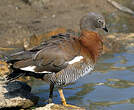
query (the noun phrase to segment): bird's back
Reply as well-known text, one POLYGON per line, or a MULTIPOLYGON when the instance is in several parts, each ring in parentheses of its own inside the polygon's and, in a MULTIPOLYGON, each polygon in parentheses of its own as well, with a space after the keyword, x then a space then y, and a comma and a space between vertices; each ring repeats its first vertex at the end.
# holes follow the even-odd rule
POLYGON ((51 37, 53 38, 49 39, 51 40, 45 41, 41 44, 40 45, 29 50, 16 53, 9 56, 9 61, 7 61, 12 63, 14 68, 24 68, 30 66, 35 66, 37 67, 33 69, 37 72, 48 71, 53 72, 57 72, 66 67, 67 65, 67 63, 66 62, 72 59, 79 53, 79 47, 77 46, 78 44, 76 40, 74 37, 68 34, 60 34, 51 37))

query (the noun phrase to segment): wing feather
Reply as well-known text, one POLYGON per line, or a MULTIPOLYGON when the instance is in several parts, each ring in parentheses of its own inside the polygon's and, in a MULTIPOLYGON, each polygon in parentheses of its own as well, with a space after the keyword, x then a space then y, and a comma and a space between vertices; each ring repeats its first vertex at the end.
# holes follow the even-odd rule
POLYGON ((40 45, 30 50, 14 54, 15 55, 11 55, 11 59, 14 60, 18 60, 14 63, 14 67, 19 68, 23 68, 27 66, 36 66, 35 71, 40 72, 45 71, 56 72, 60 71, 60 70, 65 68, 65 67, 69 64, 65 63, 71 60, 79 53, 79 49, 77 49, 75 48, 76 44, 75 45, 74 39, 72 39, 68 34, 66 35, 62 35, 56 36, 49 40, 44 42, 40 45))

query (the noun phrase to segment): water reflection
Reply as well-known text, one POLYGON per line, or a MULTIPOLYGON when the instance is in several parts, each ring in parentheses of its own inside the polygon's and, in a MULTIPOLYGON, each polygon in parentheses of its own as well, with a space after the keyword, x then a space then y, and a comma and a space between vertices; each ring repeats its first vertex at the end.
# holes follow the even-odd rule
POLYGON ((108 110, 106 109, 110 108, 111 105, 122 104, 129 103, 131 99, 129 99, 127 100, 115 101, 113 101, 109 102, 111 101, 97 102, 90 102, 90 104, 89 109, 92 110, 108 110))
MULTIPOLYGON (((107 110, 111 109, 112 110, 112 107, 110 106, 114 105, 118 105, 121 104, 119 105, 123 104, 121 105, 130 104, 134 104, 134 98, 131 98, 129 99, 117 101, 111 101, 97 102, 93 102, 89 101, 90 103, 89 109, 92 110, 107 110)), ((129 110, 128 108, 127 110, 129 110)), ((120 108, 120 110, 121 110, 121 109, 120 108)), ((124 110, 125 110, 125 109, 124 108, 124 110)))
POLYGON ((104 84, 107 86, 114 88, 127 88, 133 86, 134 86, 134 82, 129 81, 125 80, 117 79, 107 79, 107 80, 104 84))
POLYGON ((91 83, 89 84, 85 84, 81 86, 77 87, 80 88, 80 91, 76 92, 74 95, 74 96, 69 97, 68 100, 72 100, 73 102, 74 99, 78 100, 82 100, 84 96, 85 96, 94 90, 95 88, 94 89, 95 84, 91 83))

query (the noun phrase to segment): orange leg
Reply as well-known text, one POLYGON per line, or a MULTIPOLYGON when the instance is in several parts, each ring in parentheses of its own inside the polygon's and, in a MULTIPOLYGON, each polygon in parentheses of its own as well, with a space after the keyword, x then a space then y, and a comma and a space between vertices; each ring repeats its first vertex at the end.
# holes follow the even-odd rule
POLYGON ((73 105, 71 105, 66 103, 66 100, 63 93, 63 91, 60 87, 60 89, 58 89, 58 91, 60 95, 61 100, 63 105, 67 107, 76 108, 81 108, 73 105))

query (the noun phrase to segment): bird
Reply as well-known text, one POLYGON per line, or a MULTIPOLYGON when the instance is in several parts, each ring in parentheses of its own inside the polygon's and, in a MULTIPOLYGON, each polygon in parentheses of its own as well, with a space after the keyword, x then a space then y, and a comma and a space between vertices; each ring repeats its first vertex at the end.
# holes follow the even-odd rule
POLYGON ((50 85, 50 89, 48 102, 51 103, 52 101, 53 95, 53 91, 54 87, 57 87, 61 100, 61 101, 64 106, 73 107, 75 108, 77 106, 68 104, 67 103, 63 93, 63 88, 69 84, 73 83, 80 78, 86 75, 87 74, 91 73, 95 66, 96 62, 98 58, 101 54, 103 50, 103 43, 101 37, 98 32, 98 29, 102 29, 107 32, 108 32, 108 30, 106 24, 105 19, 100 13, 90 12, 83 16, 80 20, 80 34, 79 36, 75 36, 67 33, 63 34, 60 34, 52 36, 49 40, 43 42, 39 45, 34 47, 29 50, 27 50, 15 53, 10 55, 6 58, 6 62, 11 65, 12 72, 7 76, 7 80, 10 81, 14 80, 21 76, 33 76, 33 77, 41 79, 46 82, 50 85))

